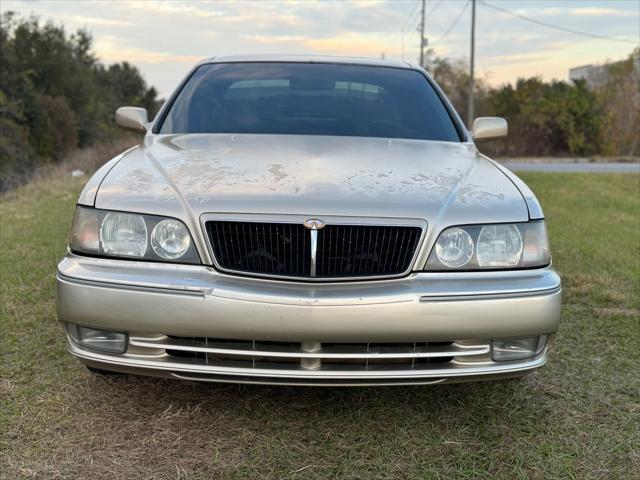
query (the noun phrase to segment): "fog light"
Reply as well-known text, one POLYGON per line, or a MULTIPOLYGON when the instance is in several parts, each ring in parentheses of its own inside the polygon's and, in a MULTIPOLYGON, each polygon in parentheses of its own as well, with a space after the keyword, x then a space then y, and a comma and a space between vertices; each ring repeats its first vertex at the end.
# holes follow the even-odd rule
POLYGON ((546 335, 536 336, 501 339, 494 339, 492 342, 492 357, 494 361, 503 361, 524 359, 537 355, 543 348, 546 342, 546 335))
POLYGON ((77 342, 88 348, 113 353, 125 353, 127 346, 127 334, 125 333, 102 330, 86 327, 77 326, 77 342))

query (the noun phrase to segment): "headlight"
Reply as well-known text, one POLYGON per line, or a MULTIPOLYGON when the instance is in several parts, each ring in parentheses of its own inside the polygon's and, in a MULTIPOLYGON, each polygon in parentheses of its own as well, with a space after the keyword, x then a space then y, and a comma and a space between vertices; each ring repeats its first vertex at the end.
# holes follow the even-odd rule
POLYGON ((457 268, 466 265, 472 258, 474 251, 474 244, 469 234, 464 230, 460 228, 453 228, 447 230, 439 237, 435 247, 437 259, 444 265, 450 268, 457 268))
POLYGON ((523 247, 522 236, 519 229, 514 225, 491 225, 482 227, 478 239, 477 254, 478 266, 483 267, 512 267, 517 265, 520 261, 523 247))
POLYGON ((548 265, 551 261, 549 250, 546 228, 543 220, 524 223, 460 226, 446 229, 439 236, 426 264, 426 270, 435 271, 467 270, 516 269, 540 267, 548 265))
POLYGON ((75 215, 71 233, 70 250, 76 253, 101 256, 181 263, 197 264, 201 263, 187 228, 180 220, 150 215, 108 211, 78 206, 75 215))
POLYGON ((145 222, 142 216, 133 214, 114 212, 108 212, 104 218, 100 230, 100 243, 105 254, 116 256, 124 256, 143 257, 147 248, 147 230, 145 222))
POLYGON ((172 260, 183 256, 188 249, 191 243, 190 235, 183 223, 173 219, 166 219, 158 223, 154 228, 151 235, 151 244, 154 252, 158 255, 163 258, 172 260))

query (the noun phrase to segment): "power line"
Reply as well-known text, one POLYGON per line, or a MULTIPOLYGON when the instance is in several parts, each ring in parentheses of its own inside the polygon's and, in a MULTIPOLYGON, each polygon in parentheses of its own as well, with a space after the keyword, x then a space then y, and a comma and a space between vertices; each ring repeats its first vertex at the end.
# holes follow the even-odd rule
POLYGON ((468 0, 464 3, 463 7, 457 16, 444 33, 433 42, 432 41, 431 45, 439 43, 441 41, 450 33, 460 20, 465 12, 469 5, 469 1, 468 0))
POLYGON ((404 35, 407 27, 414 18, 416 14, 419 10, 418 8, 421 4, 420 0, 418 0, 415 5, 412 11, 404 23, 400 31, 395 35, 394 40, 390 43, 389 54, 391 57, 395 53, 404 48, 405 42, 404 35))
MULTIPOLYGON (((421 24, 422 32, 425 30, 424 29, 424 20, 425 22, 424 16, 425 0, 421 0, 421 2, 418 2, 416 5, 414 14, 418 11, 417 7, 421 4, 422 5, 421 14, 422 19, 421 20, 421 24)), ((401 53, 402 59, 404 62, 405 47, 406 43, 404 31, 403 29, 402 38, 401 53)), ((422 34, 421 32, 421 38, 423 37, 423 33, 422 34)), ((407 23, 408 24, 410 20, 408 20, 407 23)))
POLYGON ((419 22, 412 24, 412 28, 406 32, 401 32, 396 35, 396 39, 390 45, 390 52, 395 53, 399 53, 403 51, 406 45, 407 41, 406 35, 411 32, 415 30, 416 32, 419 22))
POLYGON ((529 17, 486 2, 487 1, 479 0, 480 3, 490 8, 535 24, 582 36, 621 42, 636 44, 636 42, 629 40, 616 38, 608 36, 595 34, 553 24, 529 17))
POLYGON ((413 10, 409 17, 407 19, 401 30, 401 32, 404 32, 405 31, 407 26, 411 20, 417 12, 419 7, 421 3, 420 1, 417 1, 413 10))
POLYGON ((431 9, 426 15, 428 17, 430 17, 440 5, 441 4, 443 0, 439 0, 431 9))
MULTIPOLYGON (((423 12, 419 7, 422 3, 422 1, 418 0, 411 14, 407 18, 399 34, 397 34, 396 39, 392 44, 391 55, 395 53, 400 49, 403 53, 406 42, 405 35, 405 31, 407 31, 407 27, 414 18, 418 12, 423 13, 425 17, 429 18, 438 8, 443 1, 444 0, 438 0, 427 13, 423 12)), ((423 23, 419 21, 415 28, 423 23)), ((415 29, 409 29, 410 31, 415 29)))

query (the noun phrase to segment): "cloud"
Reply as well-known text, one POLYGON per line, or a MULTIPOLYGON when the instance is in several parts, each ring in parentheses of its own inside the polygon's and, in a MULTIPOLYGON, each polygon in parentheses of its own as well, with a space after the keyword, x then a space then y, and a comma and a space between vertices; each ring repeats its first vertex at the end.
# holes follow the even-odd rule
POLYGON ((217 18, 231 16, 235 14, 228 10, 216 10, 221 3, 200 1, 196 2, 174 1, 156 1, 134 0, 133 1, 115 2, 116 7, 123 7, 128 10, 132 10, 136 9, 159 14, 186 16, 192 18, 196 17, 217 18), (203 6, 208 8, 202 8, 203 6))
POLYGON ((265 44, 267 45, 300 42, 304 42, 309 40, 309 37, 305 36, 293 35, 257 35, 249 34, 247 35, 243 35, 242 38, 261 44, 265 44))
POLYGON ((487 59, 491 58, 494 62, 486 62, 489 67, 497 64, 504 65, 527 63, 534 63, 549 60, 549 56, 543 51, 533 51, 535 52, 526 53, 506 54, 487 57, 487 59))
POLYGON ((634 13, 627 10, 620 10, 612 8, 600 7, 581 7, 571 8, 549 7, 547 8, 522 8, 512 10, 516 13, 534 18, 539 17, 555 17, 559 19, 565 16, 584 17, 592 17, 613 16, 620 17, 632 15, 634 13))
POLYGON ((569 10, 569 13, 574 16, 600 17, 603 16, 628 16, 631 12, 609 8, 589 7, 583 8, 576 8, 569 10))
POLYGON ((99 58, 106 62, 116 62, 127 61, 134 64, 139 63, 155 64, 156 63, 188 63, 193 64, 203 59, 201 56, 189 55, 181 55, 167 52, 147 50, 142 48, 129 46, 122 43, 117 37, 109 36, 103 36, 96 39, 95 44, 95 50, 99 58))
POLYGON ((95 26, 116 27, 128 27, 137 25, 127 20, 111 19, 97 17, 78 15, 64 15, 59 18, 64 22, 66 22, 74 24, 78 24, 95 26))
MULTIPOLYGON (((185 1, 154 1, 134 0, 123 2, 116 2, 115 6, 124 11, 138 10, 143 11, 148 15, 154 15, 157 19, 181 17, 190 22, 211 22, 219 27, 228 25, 234 28, 242 27, 254 29, 269 28, 275 25, 282 27, 295 27, 304 24, 305 15, 297 15, 291 12, 292 8, 285 8, 280 4, 268 2, 251 2, 247 0, 232 2, 214 2, 202 0, 189 2, 185 1), (219 9, 222 5, 225 9, 219 9)), ((313 2, 305 3, 306 8, 311 6, 313 2)))
POLYGON ((336 36, 328 38, 312 38, 302 41, 302 45, 314 52, 336 55, 358 56, 379 57, 383 51, 387 49, 387 43, 384 37, 367 36, 347 33, 341 36, 336 36))

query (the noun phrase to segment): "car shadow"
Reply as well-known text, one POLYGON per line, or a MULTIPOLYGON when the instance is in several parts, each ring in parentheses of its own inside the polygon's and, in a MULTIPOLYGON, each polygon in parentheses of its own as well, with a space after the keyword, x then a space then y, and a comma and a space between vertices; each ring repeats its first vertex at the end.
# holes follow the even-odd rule
POLYGON ((384 478, 411 478, 402 473, 410 458, 427 458, 444 463, 460 455, 477 454, 480 462, 489 450, 500 452, 510 448, 520 449, 532 435, 542 436, 545 428, 554 428, 554 416, 559 415, 553 395, 540 395, 548 386, 535 373, 523 379, 427 386, 345 387, 297 387, 203 383, 132 376, 102 376, 89 373, 79 366, 69 377, 64 394, 57 402, 57 414, 68 411, 70 416, 61 437, 77 451, 90 455, 100 468, 115 469, 123 464, 175 470, 177 464, 213 471, 222 478, 289 478, 283 472, 312 465, 320 469, 317 478, 340 478, 342 472, 374 465, 390 474, 384 478), (546 416, 550 421, 540 422, 546 416))
POLYGON ((295 417, 322 416, 340 421, 353 416, 368 415, 372 412, 382 413, 381 418, 412 414, 433 419, 453 415, 483 417, 494 409, 524 407, 531 408, 535 393, 541 386, 537 372, 522 378, 481 382, 416 386, 346 387, 281 386, 229 384, 158 379, 129 375, 102 377, 88 374, 88 380, 107 402, 111 398, 125 397, 129 409, 145 411, 158 411, 166 409, 196 409, 206 416, 208 412, 227 412, 234 416, 241 414, 246 420, 255 419, 261 421, 267 416, 285 421, 295 417))

